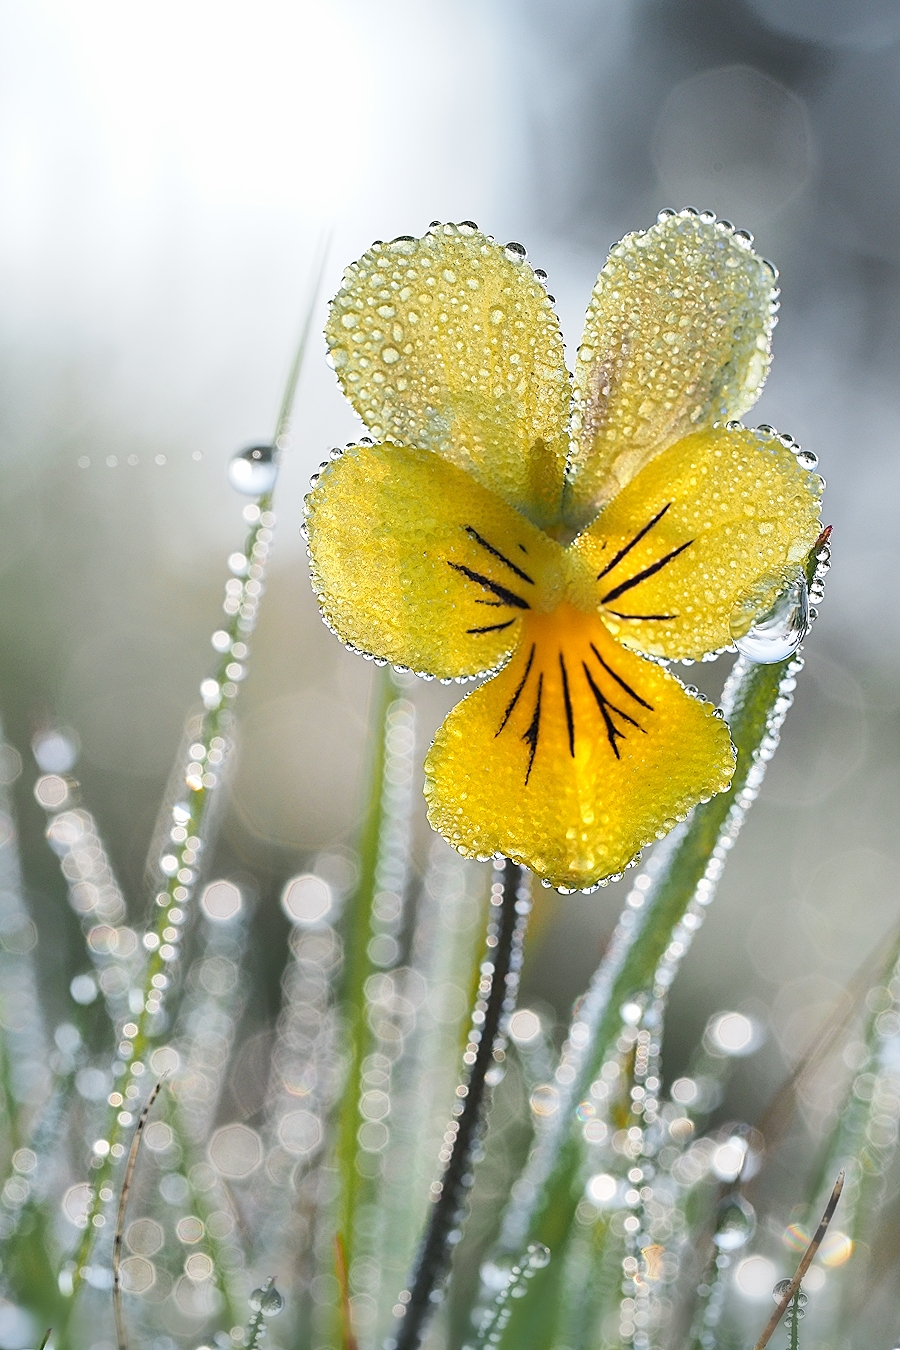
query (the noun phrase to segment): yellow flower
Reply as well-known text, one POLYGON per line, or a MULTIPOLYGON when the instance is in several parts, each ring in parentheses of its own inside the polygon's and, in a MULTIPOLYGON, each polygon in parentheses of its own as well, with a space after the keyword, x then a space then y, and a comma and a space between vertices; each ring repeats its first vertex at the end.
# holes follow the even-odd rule
POLYGON ((699 658, 731 645, 795 578, 816 537, 821 483, 771 429, 747 430, 734 421, 754 403, 766 376, 777 295, 774 270, 752 252, 750 237, 691 211, 663 214, 653 229, 627 237, 613 249, 592 296, 572 387, 553 304, 520 245, 499 246, 471 224, 435 225, 424 238, 378 243, 347 269, 325 333, 341 386, 371 434, 326 465, 307 498, 307 527, 313 580, 325 619, 346 643, 377 658, 444 680, 491 675, 449 713, 427 755, 425 788, 431 824, 463 853, 480 858, 503 853, 560 888, 588 888, 621 871, 644 845, 663 835, 699 801, 728 787, 735 763, 727 728, 709 704, 687 692, 663 662, 699 658))

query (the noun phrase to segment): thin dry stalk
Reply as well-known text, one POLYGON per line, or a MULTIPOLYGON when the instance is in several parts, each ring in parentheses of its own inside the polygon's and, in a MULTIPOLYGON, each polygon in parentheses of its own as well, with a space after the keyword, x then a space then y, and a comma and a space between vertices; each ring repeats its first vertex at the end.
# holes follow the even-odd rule
POLYGON ((782 1317, 787 1310, 800 1286, 801 1282, 823 1239, 835 1211, 844 1184, 845 1172, 841 1170, 818 1227, 804 1255, 790 1284, 756 1344, 753 1350, 763 1350, 776 1330, 782 1317))
POLYGON ((125 1214, 134 1170, 143 1132, 150 1110, 160 1091, 164 1080, 165 1074, 153 1088, 142 1111, 136 1127, 129 1153, 121 1190, 113 1248, 112 1266, 113 1276, 113 1301, 117 1333, 118 1350, 127 1350, 127 1342, 121 1294, 120 1271, 122 1247, 124 1238, 125 1214))

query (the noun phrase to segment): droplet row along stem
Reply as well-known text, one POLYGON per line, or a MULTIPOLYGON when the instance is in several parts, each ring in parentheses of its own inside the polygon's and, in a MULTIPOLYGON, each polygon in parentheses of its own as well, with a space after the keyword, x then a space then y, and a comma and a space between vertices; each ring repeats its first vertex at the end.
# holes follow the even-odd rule
POLYGON ((535 1278, 514 1312, 504 1344, 525 1350, 539 1342, 555 1298, 552 1288, 571 1234, 580 1192, 575 1182, 581 1165, 582 1144, 571 1128, 573 1104, 587 1097, 620 1032, 622 1006, 637 999, 654 983, 674 979, 677 960, 663 973, 659 969, 680 925, 684 931, 679 960, 693 932, 683 921, 698 906, 709 904, 748 807, 756 797, 767 763, 777 746, 779 730, 791 702, 791 691, 802 662, 797 658, 770 665, 755 665, 742 656, 736 663, 723 698, 739 758, 732 788, 698 807, 687 822, 673 831, 634 883, 609 950, 575 1019, 582 1029, 565 1046, 566 1073, 556 1076, 562 1087, 558 1127, 546 1136, 526 1173, 525 1202, 504 1226, 506 1242, 516 1238, 542 1242, 555 1254, 549 1269, 535 1278))
POLYGON ((226 623, 213 634, 212 645, 220 655, 212 677, 203 680, 199 689, 205 708, 193 725, 181 773, 186 792, 169 809, 168 833, 158 865, 165 884, 154 897, 158 917, 142 938, 147 954, 141 1007, 117 1029, 117 1053, 113 1065, 114 1088, 109 1097, 110 1110, 103 1136, 95 1142, 91 1164, 95 1174, 85 1230, 74 1258, 73 1295, 77 1290, 95 1238, 107 1220, 104 1211, 112 1199, 111 1179, 115 1165, 125 1153, 121 1137, 134 1115, 125 1105, 138 1097, 147 1067, 146 1060, 167 994, 176 978, 181 939, 200 872, 200 855, 209 841, 210 809, 215 789, 221 784, 230 747, 231 707, 246 672, 248 641, 256 623, 275 522, 270 491, 244 508, 243 517, 249 528, 241 558, 248 560, 246 581, 233 577, 226 585, 224 605, 226 623))

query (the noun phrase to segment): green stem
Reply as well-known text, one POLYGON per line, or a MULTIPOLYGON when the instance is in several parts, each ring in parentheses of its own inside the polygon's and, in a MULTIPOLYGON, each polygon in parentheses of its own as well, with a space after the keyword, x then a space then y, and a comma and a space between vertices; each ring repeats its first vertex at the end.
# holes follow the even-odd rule
POLYGON ((181 1171, 188 1188, 191 1210, 202 1222, 206 1231, 204 1244, 213 1262, 217 1285, 223 1297, 228 1325, 233 1326, 239 1323, 243 1314, 242 1301, 235 1286, 237 1277, 227 1261, 223 1260, 223 1243, 210 1232, 209 1221, 214 1208, 208 1197, 208 1192, 201 1192, 192 1180, 193 1167, 200 1157, 199 1151, 182 1118, 182 1114, 173 1096, 170 1092, 167 1096, 167 1119, 183 1152, 181 1171))
MULTIPOLYGON (((249 563, 248 579, 241 584, 239 592, 226 597, 227 622, 221 627, 225 637, 217 645, 222 652, 212 677, 201 684, 205 707, 191 742, 203 747, 202 763, 191 757, 184 770, 185 803, 175 808, 183 842, 171 848, 174 864, 163 888, 156 895, 158 918, 144 942, 151 949, 144 976, 142 1008, 121 1033, 114 1075, 118 1089, 111 1094, 104 1136, 94 1145, 92 1197, 83 1234, 76 1251, 71 1309, 99 1228, 105 1225, 114 1170, 126 1151, 121 1136, 130 1125, 131 1106, 137 1101, 128 1095, 128 1087, 139 1086, 154 1037, 154 1023, 164 991, 170 986, 177 953, 177 935, 184 918, 183 908, 195 891, 198 879, 198 854, 211 843, 210 817, 214 789, 221 780, 229 747, 230 707, 237 695, 247 653, 246 642, 255 624, 275 518, 272 509, 273 489, 257 498, 243 552, 249 563)), ((285 441, 324 264, 321 250, 297 349, 275 424, 274 445, 280 448, 285 441)))
POLYGON ((800 1318, 799 1309, 800 1287, 795 1292, 791 1307, 790 1344, 790 1350, 799 1350, 799 1320, 800 1318))
POLYGON ((730 680, 729 726, 738 757, 730 790, 697 807, 687 823, 676 829, 663 846, 664 864, 651 873, 643 890, 634 888, 618 931, 577 1016, 591 1025, 591 1035, 567 1100, 560 1110, 559 1126, 538 1164, 533 1189, 536 1199, 525 1222, 506 1226, 508 1242, 538 1241, 550 1248, 555 1260, 537 1275, 517 1305, 501 1345, 521 1350, 544 1345, 554 1316, 558 1274, 581 1194, 582 1147, 565 1106, 582 1099, 613 1049, 621 1027, 621 1008, 649 988, 677 925, 703 886, 710 897, 742 820, 756 793, 788 706, 795 675, 802 663, 794 657, 772 665, 754 665, 740 658, 730 680))
POLYGON ((398 696, 398 688, 390 669, 379 670, 372 690, 370 756, 366 774, 368 793, 358 846, 360 871, 358 884, 346 908, 343 920, 344 959, 341 978, 336 995, 343 1016, 342 1037, 346 1055, 346 1077, 336 1113, 336 1160, 340 1178, 340 1193, 336 1216, 337 1232, 342 1239, 348 1270, 352 1269, 355 1217, 365 1180, 357 1169, 358 1131, 364 1120, 360 1108, 362 1068, 371 1041, 365 993, 366 980, 378 969, 369 954, 371 909, 375 892, 380 843, 386 814, 384 770, 386 754, 386 737, 391 709, 398 696))

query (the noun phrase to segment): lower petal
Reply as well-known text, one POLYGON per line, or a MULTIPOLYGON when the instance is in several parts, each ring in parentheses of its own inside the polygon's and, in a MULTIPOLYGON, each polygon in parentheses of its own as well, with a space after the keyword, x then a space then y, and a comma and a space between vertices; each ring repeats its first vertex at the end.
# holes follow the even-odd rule
POLYGON ((527 866, 552 885, 585 889, 621 871, 643 847, 669 831, 698 801, 728 787, 735 761, 727 729, 710 704, 688 694, 675 676, 620 646, 598 618, 563 604, 551 614, 525 616, 519 648, 503 671, 464 699, 446 718, 426 759, 426 791, 430 823, 466 856, 504 855, 527 866))

